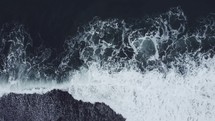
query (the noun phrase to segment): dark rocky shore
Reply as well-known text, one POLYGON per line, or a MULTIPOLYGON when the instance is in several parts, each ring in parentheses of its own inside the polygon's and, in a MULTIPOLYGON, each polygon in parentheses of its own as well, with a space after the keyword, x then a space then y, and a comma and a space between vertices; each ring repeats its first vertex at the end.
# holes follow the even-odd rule
POLYGON ((0 121, 125 121, 125 119, 120 115, 113 111, 110 107, 103 103, 98 103, 92 104, 88 102, 79 101, 75 99, 67 92, 66 92, 59 90, 53 90, 44 94, 17 94, 11 93, 0 98, 0 121))

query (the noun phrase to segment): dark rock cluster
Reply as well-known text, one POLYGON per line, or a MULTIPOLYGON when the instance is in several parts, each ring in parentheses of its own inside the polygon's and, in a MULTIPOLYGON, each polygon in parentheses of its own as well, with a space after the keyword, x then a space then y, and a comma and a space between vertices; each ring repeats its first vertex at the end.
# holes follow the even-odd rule
POLYGON ((75 99, 67 92, 66 92, 59 90, 53 90, 44 94, 19 94, 11 93, 0 98, 0 121, 125 121, 125 119, 120 115, 113 111, 110 107, 103 103, 98 103, 92 104, 88 102, 85 102, 79 101, 75 99))

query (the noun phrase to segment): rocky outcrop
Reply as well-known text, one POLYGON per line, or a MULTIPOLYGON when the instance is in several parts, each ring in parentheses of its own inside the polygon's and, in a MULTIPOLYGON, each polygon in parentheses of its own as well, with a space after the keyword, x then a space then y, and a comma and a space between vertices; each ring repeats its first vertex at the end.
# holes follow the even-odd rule
POLYGON ((125 119, 120 115, 115 113, 110 107, 103 103, 98 103, 92 104, 88 102, 85 102, 79 101, 75 99, 68 93, 63 91, 57 90, 53 90, 44 94, 17 94, 11 93, 0 98, 0 121, 124 121, 125 119))

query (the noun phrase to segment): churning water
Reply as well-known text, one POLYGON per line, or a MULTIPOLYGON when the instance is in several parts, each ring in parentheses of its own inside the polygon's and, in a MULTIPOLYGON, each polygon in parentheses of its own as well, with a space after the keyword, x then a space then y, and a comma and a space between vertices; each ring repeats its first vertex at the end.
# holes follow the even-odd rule
POLYGON ((95 102, 103 102, 107 104, 118 113, 122 114, 128 121, 213 121, 215 118, 215 61, 214 53, 215 41, 215 23, 214 16, 210 15, 204 18, 198 20, 197 24, 191 28, 187 25, 189 21, 183 11, 179 8, 172 8, 167 12, 159 15, 136 20, 127 20, 112 19, 102 20, 98 18, 93 19, 89 24, 81 27, 75 36, 70 37, 65 41, 64 50, 60 55, 53 59, 52 54, 52 50, 41 46, 35 50, 31 48, 32 42, 30 35, 25 30, 23 25, 4 25, 1 30, 0 37, 0 79, 2 84, 0 89, 1 95, 9 92, 24 93, 43 93, 56 88, 66 90, 76 98, 84 101, 95 102))

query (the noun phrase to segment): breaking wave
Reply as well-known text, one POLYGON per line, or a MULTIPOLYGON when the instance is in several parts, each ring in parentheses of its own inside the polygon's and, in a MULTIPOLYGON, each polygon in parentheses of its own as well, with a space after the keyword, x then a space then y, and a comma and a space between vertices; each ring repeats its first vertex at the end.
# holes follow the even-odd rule
POLYGON ((156 121, 160 120, 191 121, 197 120, 202 121, 212 121, 215 117, 215 82, 214 78, 215 66, 214 48, 215 44, 215 25, 214 16, 210 15, 199 20, 195 27, 190 28, 187 18, 179 7, 170 9, 168 12, 162 14, 135 20, 129 20, 111 19, 103 20, 96 17, 90 23, 79 28, 76 36, 68 37, 64 45, 64 51, 56 57, 52 57, 52 49, 41 46, 35 49, 33 46, 33 41, 23 25, 13 24, 5 24, 0 31, 0 75, 2 94, 11 92, 24 93, 30 93, 35 92, 42 93, 57 88, 69 91, 75 98, 92 102, 104 102, 117 112, 121 114, 129 121, 156 121))

